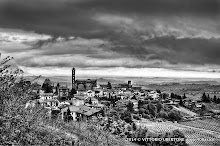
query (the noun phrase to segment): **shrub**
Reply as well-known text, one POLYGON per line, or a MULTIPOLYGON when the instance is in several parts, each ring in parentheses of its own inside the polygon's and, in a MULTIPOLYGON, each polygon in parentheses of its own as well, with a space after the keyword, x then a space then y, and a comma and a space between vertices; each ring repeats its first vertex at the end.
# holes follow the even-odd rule
POLYGON ((133 115, 133 118, 137 120, 141 120, 141 118, 137 115, 133 115))
POLYGON ((179 113, 176 111, 173 110, 169 112, 168 115, 169 120, 174 121, 180 121, 182 118, 180 114, 181 113, 179 113))

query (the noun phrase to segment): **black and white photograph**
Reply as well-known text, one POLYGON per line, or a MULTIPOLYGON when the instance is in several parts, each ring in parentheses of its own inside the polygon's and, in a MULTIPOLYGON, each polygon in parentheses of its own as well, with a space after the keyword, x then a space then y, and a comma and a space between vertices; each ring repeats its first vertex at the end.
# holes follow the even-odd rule
POLYGON ((0 146, 220 146, 220 0, 0 0, 0 146))

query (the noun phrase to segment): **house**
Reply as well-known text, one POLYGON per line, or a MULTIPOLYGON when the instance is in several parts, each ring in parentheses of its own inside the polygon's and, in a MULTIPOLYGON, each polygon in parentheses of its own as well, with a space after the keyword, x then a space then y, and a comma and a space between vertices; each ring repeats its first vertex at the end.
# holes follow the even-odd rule
POLYGON ((67 110, 69 109, 73 120, 75 121, 80 120, 88 120, 92 118, 93 116, 97 116, 96 117, 101 115, 101 111, 103 110, 99 109, 92 108, 85 106, 75 106, 74 105, 61 109, 62 119, 65 120, 67 116, 67 110))
POLYGON ((36 93, 40 93, 39 92, 41 88, 41 85, 37 83, 32 84, 33 88, 32 86, 32 92, 36 93))
POLYGON ((156 100, 160 98, 160 94, 155 91, 152 91, 147 94, 148 96, 149 97, 154 100, 156 100))
POLYGON ((101 111, 103 110, 99 109, 92 108, 85 106, 80 106, 80 109, 76 112, 78 117, 79 117, 79 120, 88 120, 92 118, 94 116, 96 116, 97 117, 101 115, 101 111))
POLYGON ((131 89, 135 91, 139 91, 143 88, 142 87, 136 86, 132 86, 131 89))
POLYGON ((56 99, 50 99, 42 101, 39 103, 44 107, 50 109, 58 109, 60 102, 56 99))
POLYGON ((178 106, 178 103, 171 100, 172 101, 167 102, 169 103, 163 103, 166 105, 171 105, 178 106))
POLYGON ((99 85, 101 89, 107 89, 107 84, 101 84, 99 85))
POLYGON ((58 96, 61 97, 67 98, 69 95, 69 88, 68 88, 64 86, 63 87, 59 87, 58 90, 58 96))
POLYGON ((97 105, 99 103, 98 99, 97 99, 93 97, 89 97, 85 100, 88 102, 92 101, 91 102, 92 105, 97 105))
POLYGON ((33 108, 34 107, 38 104, 39 104, 39 101, 37 100, 29 100, 25 105, 25 109, 29 108, 33 108))
POLYGON ((77 80, 76 79, 75 84, 77 91, 82 91, 93 90, 97 85, 97 80, 88 79, 86 80, 77 80))
POLYGON ((195 107, 199 109, 203 108, 202 107, 202 104, 196 104, 195 107))
POLYGON ((95 96, 98 97, 103 97, 104 93, 103 94, 103 89, 97 89, 93 92, 95 92, 95 96))
POLYGON ((127 105, 129 101, 127 100, 120 100, 116 102, 116 106, 119 107, 123 107, 121 108, 127 107, 127 105))
POLYGON ((138 101, 136 100, 129 100, 133 103, 133 107, 135 111, 138 111, 138 101))
POLYGON ((71 103, 66 101, 62 101, 64 102, 60 102, 59 107, 60 108, 62 109, 63 108, 67 107, 71 105, 71 103))
POLYGON ((61 110, 62 119, 65 120, 65 119, 67 115, 67 110, 69 109, 70 110, 73 121, 76 121, 77 119, 77 113, 76 112, 80 109, 79 106, 77 106, 71 105, 73 106, 69 106, 62 109, 61 110))
POLYGON ((72 105, 79 106, 80 106, 85 104, 85 99, 87 98, 81 95, 76 95, 71 99, 72 105))
POLYGON ((54 98, 54 97, 53 93, 40 93, 39 98, 40 98, 39 101, 42 102, 45 100, 49 100, 54 98))
POLYGON ((86 96, 89 97, 94 97, 95 95, 95 91, 89 90, 86 92, 86 96))
POLYGON ((84 104, 87 106, 93 108, 99 109, 103 109, 105 106, 105 105, 100 103, 93 105, 86 103, 88 104, 84 104))
POLYGON ((209 112, 211 112, 215 115, 220 115, 220 110, 215 110, 213 109, 209 112))

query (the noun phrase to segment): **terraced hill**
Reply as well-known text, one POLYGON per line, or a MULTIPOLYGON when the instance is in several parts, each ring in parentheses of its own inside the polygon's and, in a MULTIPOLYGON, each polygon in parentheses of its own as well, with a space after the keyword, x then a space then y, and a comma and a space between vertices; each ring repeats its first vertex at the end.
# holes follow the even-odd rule
POLYGON ((181 111, 179 112, 183 115, 192 116, 197 116, 197 114, 196 113, 189 110, 183 107, 179 106, 180 107, 173 106, 174 109, 178 111, 181 111))
MULTIPOLYGON (((185 125, 181 123, 163 122, 154 122, 146 120, 143 121, 135 123, 139 126, 148 128, 151 131, 153 131, 159 134, 162 133, 169 132, 173 130, 178 129, 182 132, 183 132, 186 137, 186 142, 191 146, 218 146, 220 145, 220 141, 219 140, 220 136, 218 132, 205 129, 204 129, 201 127, 195 127, 191 125, 185 125)), ((213 124, 212 126, 214 126, 213 124)))

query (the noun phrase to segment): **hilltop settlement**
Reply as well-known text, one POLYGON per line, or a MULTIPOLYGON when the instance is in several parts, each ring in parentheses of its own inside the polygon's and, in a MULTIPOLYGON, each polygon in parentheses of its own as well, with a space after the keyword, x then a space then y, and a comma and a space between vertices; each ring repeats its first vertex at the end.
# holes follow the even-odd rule
MULTIPOLYGON (((207 103, 218 105, 220 98, 216 97, 212 98, 205 92, 199 100, 192 100, 187 98, 185 94, 181 95, 173 93, 169 93, 165 91, 144 89, 138 86, 133 86, 131 81, 115 85, 109 82, 105 84, 98 84, 97 80, 91 79, 80 80, 76 79, 76 71, 74 67, 72 70, 72 87, 68 88, 67 86, 52 82, 49 78, 45 79, 44 83, 41 85, 36 82, 32 83, 26 80, 26 84, 34 84, 33 92, 35 92, 33 99, 27 102, 26 109, 36 106, 41 106, 48 110, 48 117, 53 118, 59 118, 68 123, 75 122, 79 122, 98 121, 100 129, 107 131, 112 135, 120 137, 137 144, 143 145, 152 144, 152 141, 137 140, 137 138, 156 138, 160 137, 167 138, 183 138, 183 140, 173 141, 179 145, 193 145, 198 142, 208 144, 207 141, 196 140, 196 138, 213 138, 210 142, 213 144, 219 144, 216 140, 219 136, 220 130, 211 126, 201 127, 212 121, 213 125, 219 122, 220 114, 220 110, 207 108, 207 103), (192 135, 196 137, 192 140, 192 135), (166 135, 171 132, 170 136, 166 135)), ((164 145, 172 142, 172 140, 170 141, 163 140, 164 145)), ((162 141, 158 141, 154 141, 159 144, 162 141)))

